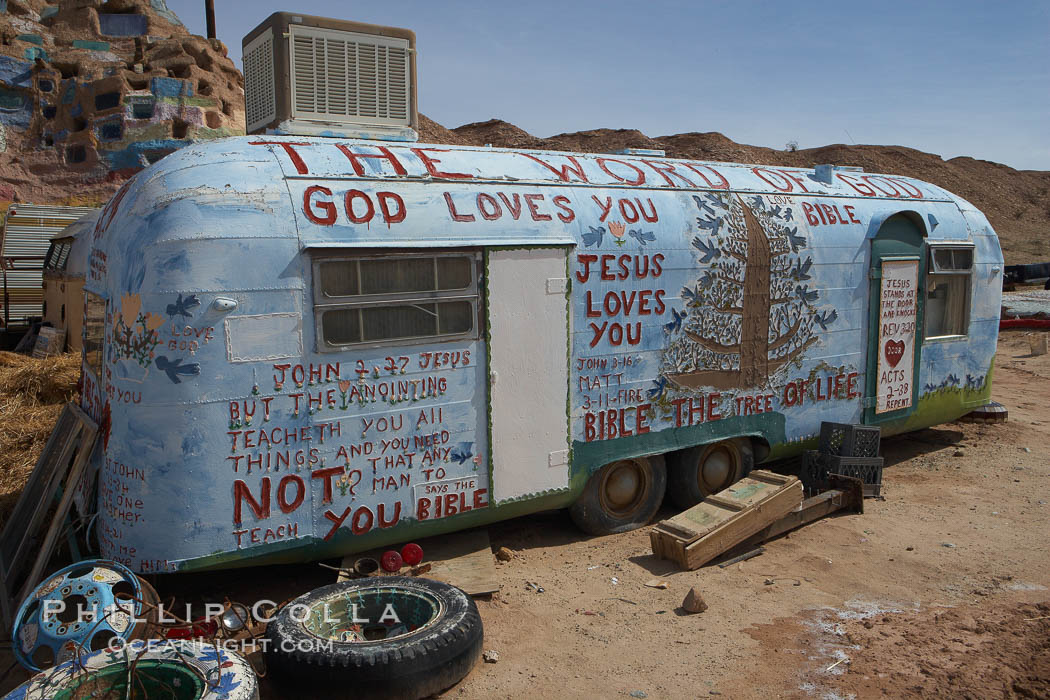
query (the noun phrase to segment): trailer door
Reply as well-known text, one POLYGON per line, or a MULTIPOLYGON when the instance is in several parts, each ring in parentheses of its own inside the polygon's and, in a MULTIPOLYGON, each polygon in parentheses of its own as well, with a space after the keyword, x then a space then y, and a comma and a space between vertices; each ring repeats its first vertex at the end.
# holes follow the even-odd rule
POLYGON ((919 394, 917 385, 923 336, 922 318, 924 291, 924 233, 907 215, 897 214, 886 219, 872 240, 870 273, 868 358, 864 423, 873 424, 906 417, 915 411, 919 394))
POLYGON ((569 311, 567 268, 568 245, 556 248, 500 249, 487 252, 487 303, 489 346, 489 379, 492 474, 492 499, 497 503, 569 487, 569 440, 568 403, 569 311))

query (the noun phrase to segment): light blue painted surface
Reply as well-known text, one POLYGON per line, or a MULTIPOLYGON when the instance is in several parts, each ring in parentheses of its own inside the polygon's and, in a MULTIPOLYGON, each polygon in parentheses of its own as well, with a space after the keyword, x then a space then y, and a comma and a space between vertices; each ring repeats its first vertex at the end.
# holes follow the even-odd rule
MULTIPOLYGON (((357 550, 412 534, 419 501, 436 480, 424 442, 436 431, 443 477, 472 481, 461 503, 484 507, 433 522, 432 531, 501 518, 510 507, 489 505, 486 343, 481 339, 322 354, 316 349, 310 259, 312 249, 433 248, 576 244, 570 256, 571 303, 570 412, 573 452, 570 491, 535 500, 535 509, 569 504, 592 471, 606 461, 739 434, 759 436, 778 447, 813 437, 821 420, 856 421, 862 416, 867 346, 869 239, 881 220, 904 209, 939 221, 929 239, 972 241, 977 248, 969 339, 925 344, 919 370, 924 399, 971 380, 974 395, 983 392, 997 337, 1002 257, 987 220, 970 205, 935 186, 909 179, 841 172, 825 185, 807 171, 627 156, 604 156, 271 136, 236 138, 185 147, 137 175, 109 203, 96 231, 86 288, 109 300, 102 376, 85 371, 84 407, 109 428, 107 445, 93 462, 100 470, 101 552, 144 572, 226 564, 264 554, 300 558, 357 550), (758 222, 774 255, 767 359, 773 369, 755 382, 732 378, 741 358, 722 358, 720 386, 684 387, 681 375, 711 368, 710 359, 688 333, 715 340, 726 323, 723 345, 740 339, 731 311, 718 315, 711 301, 691 306, 710 275, 733 274, 721 265, 747 250, 728 238, 747 229, 747 211, 758 222), (286 356, 233 362, 225 318, 300 314, 302 350, 286 356), (412 380, 443 387, 439 394, 411 399, 412 380), (298 388, 291 367, 319 368, 311 386, 308 368, 298 388), (238 302, 235 311, 218 311, 213 304, 220 297, 238 302), (789 399, 801 380, 809 381, 802 404, 789 399), (377 430, 382 418, 402 427, 377 430), (391 488, 372 490, 384 476, 391 488)), ((259 356, 288 341, 258 344, 259 356)), ((521 469, 548 469, 541 459, 521 469)))

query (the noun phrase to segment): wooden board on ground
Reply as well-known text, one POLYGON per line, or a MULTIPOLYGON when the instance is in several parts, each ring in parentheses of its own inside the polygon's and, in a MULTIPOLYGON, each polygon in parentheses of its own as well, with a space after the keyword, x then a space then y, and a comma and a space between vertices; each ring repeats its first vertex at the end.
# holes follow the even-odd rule
POLYGON ((20 601, 31 591, 41 576, 50 557, 71 504, 74 493, 86 466, 97 436, 97 425, 77 406, 71 402, 66 404, 0 536, 0 611, 5 626, 9 629, 20 601), (59 491, 61 496, 42 539, 40 535, 48 513, 59 491))
MULTIPOLYGON (((431 563, 431 570, 421 576, 455 585, 470 595, 482 595, 497 592, 499 587, 494 558, 491 549, 487 528, 478 528, 470 530, 432 537, 417 541, 424 553, 423 564, 431 563)), ((373 551, 348 555, 341 562, 341 569, 352 570, 355 561, 363 557, 372 557, 378 561, 384 549, 401 549, 399 545, 373 551)), ((347 576, 341 572, 338 581, 346 580, 347 576)))
POLYGON ((674 517, 656 524, 650 534, 653 552, 657 557, 674 561, 686 569, 696 569, 780 519, 800 505, 803 499, 803 487, 797 477, 780 475, 764 470, 757 470, 735 484, 674 517))

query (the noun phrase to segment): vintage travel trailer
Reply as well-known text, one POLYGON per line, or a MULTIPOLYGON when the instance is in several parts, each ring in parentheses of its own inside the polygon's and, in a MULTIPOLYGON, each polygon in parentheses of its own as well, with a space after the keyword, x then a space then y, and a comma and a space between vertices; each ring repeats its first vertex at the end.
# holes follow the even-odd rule
POLYGON ((655 152, 575 154, 290 134, 284 121, 262 134, 185 147, 135 176, 108 202, 91 234, 84 333, 83 406, 102 426, 94 461, 101 554, 148 573, 322 558, 474 526, 546 509, 566 507, 589 533, 616 532, 645 524, 667 493, 686 506, 737 481, 756 462, 797 452, 817 435, 821 420, 873 424, 888 435, 953 420, 988 401, 999 316, 1003 261, 997 238, 984 216, 966 201, 924 181, 829 166, 805 169, 676 160, 655 152))
POLYGON ((84 286, 91 235, 99 213, 95 211, 80 218, 52 237, 43 264, 42 278, 43 296, 43 321, 66 331, 66 349, 79 352, 82 347, 82 326, 84 307, 84 286))
POLYGON ((50 238, 59 233, 82 217, 97 210, 86 207, 52 206, 28 204, 12 204, 7 207, 0 229, 0 280, 2 284, 3 305, 0 326, 7 328, 22 327, 40 318, 42 314, 42 264, 49 250, 50 238))

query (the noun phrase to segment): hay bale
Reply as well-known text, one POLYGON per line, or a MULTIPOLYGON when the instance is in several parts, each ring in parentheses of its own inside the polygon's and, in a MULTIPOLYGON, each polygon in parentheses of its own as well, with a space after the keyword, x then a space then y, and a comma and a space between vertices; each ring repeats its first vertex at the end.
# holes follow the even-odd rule
POLYGON ((80 354, 67 354, 39 359, 7 352, 0 352, 0 528, 6 520, 14 506, 66 402, 76 398, 80 366, 80 354))

